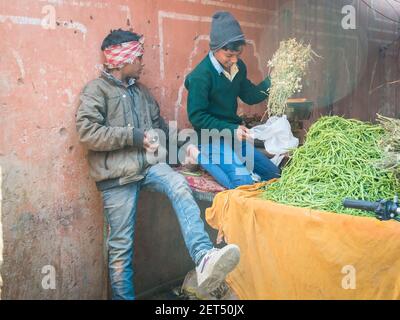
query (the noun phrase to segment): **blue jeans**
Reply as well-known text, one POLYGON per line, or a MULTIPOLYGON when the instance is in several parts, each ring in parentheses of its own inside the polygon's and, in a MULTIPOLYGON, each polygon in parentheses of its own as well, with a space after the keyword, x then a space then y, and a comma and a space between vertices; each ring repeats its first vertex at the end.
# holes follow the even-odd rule
POLYGON ((245 165, 249 166, 248 160, 253 160, 252 171, 261 177, 261 181, 267 181, 273 178, 278 178, 280 175, 280 169, 270 161, 268 157, 259 151, 251 144, 245 141, 239 142, 238 146, 242 148, 235 150, 231 142, 226 142, 221 138, 219 144, 211 144, 199 145, 200 153, 198 157, 198 162, 209 174, 213 176, 218 183, 228 189, 233 189, 242 185, 252 185, 254 181, 251 175, 251 170, 245 165), (251 149, 250 157, 253 152, 253 156, 246 161, 246 146, 251 149))
POLYGON ((208 250, 212 249, 213 245, 204 228, 204 224, 200 216, 200 210, 192 195, 191 190, 183 176, 177 173, 168 165, 163 163, 152 166, 144 179, 138 182, 109 189, 102 192, 105 217, 110 227, 108 239, 109 271, 113 299, 127 299, 131 300, 135 298, 134 293, 133 274, 134 232, 137 200, 141 188, 146 187, 166 194, 171 201, 179 222, 186 246, 193 261, 197 264, 208 250))

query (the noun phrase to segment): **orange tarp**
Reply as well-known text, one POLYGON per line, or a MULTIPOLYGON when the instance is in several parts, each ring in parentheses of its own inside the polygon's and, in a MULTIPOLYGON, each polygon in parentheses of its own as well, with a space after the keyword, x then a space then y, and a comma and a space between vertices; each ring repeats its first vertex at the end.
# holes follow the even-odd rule
POLYGON ((241 299, 400 299, 400 221, 380 221, 374 218, 350 216, 288 206, 260 199, 262 184, 221 192, 215 197, 212 207, 206 210, 206 220, 214 228, 219 230, 219 237, 224 237, 226 242, 238 244, 241 250, 241 259, 239 265, 227 278, 229 284, 241 299))

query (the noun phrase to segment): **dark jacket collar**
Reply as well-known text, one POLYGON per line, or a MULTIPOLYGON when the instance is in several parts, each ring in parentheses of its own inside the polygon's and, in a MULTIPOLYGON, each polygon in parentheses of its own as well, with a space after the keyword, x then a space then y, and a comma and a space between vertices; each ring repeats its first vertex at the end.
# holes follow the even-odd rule
POLYGON ((116 78, 111 74, 107 72, 104 70, 102 70, 102 72, 101 76, 106 79, 112 83, 113 83, 119 86, 128 87, 128 88, 133 85, 135 85, 136 81, 134 78, 130 78, 128 81, 128 84, 123 83, 122 81, 116 78))

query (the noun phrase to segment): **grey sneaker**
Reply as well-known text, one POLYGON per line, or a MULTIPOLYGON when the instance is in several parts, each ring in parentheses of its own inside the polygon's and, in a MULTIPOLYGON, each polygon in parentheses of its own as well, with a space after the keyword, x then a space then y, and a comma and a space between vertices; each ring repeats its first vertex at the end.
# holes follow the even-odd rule
POLYGON ((198 286, 200 290, 205 290, 209 292, 213 291, 218 288, 225 279, 228 273, 230 273, 236 266, 239 262, 240 258, 240 250, 238 246, 233 244, 230 244, 220 249, 215 248, 210 250, 206 254, 202 259, 196 269, 198 286))

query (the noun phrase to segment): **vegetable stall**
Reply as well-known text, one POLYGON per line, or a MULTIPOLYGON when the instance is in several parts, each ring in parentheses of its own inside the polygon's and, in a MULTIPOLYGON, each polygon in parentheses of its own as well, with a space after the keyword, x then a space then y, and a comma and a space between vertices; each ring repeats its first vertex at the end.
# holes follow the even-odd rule
MULTIPOLYGON (((397 195, 400 191, 400 120, 377 115, 376 123, 369 123, 337 116, 323 116, 316 120, 307 132, 304 144, 297 148, 288 151, 290 157, 279 178, 252 186, 246 186, 222 192, 215 197, 212 207, 206 210, 206 221, 219 232, 218 240, 238 244, 241 249, 241 260, 238 267, 228 276, 228 283, 241 299, 400 299, 400 212, 397 195)), ((271 72, 272 82, 271 95, 266 111, 270 118, 285 116, 287 101, 300 87, 300 81, 306 72, 306 66, 314 54, 310 47, 300 44, 293 39, 282 43, 269 65, 276 68, 271 72)))

